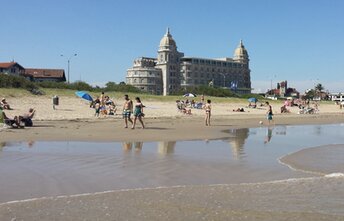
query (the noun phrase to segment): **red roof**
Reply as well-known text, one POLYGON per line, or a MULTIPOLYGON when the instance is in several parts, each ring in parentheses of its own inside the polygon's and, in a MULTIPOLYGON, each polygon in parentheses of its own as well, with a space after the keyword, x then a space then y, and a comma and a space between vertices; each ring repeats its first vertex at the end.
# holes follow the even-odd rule
POLYGON ((35 78, 61 78, 65 79, 65 74, 63 69, 40 69, 29 68, 25 69, 25 75, 29 75, 35 78))
POLYGON ((10 68, 15 65, 18 65, 19 67, 25 69, 23 67, 16 62, 3 62, 5 63, 0 63, 0 68, 5 68, 6 69, 10 68))

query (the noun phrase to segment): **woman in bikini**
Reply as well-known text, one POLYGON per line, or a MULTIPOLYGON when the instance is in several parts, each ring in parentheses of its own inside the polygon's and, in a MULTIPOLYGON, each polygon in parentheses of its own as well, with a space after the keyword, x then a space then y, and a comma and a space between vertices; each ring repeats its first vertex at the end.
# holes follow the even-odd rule
POLYGON ((137 119, 139 120, 142 126, 142 129, 144 129, 144 124, 142 118, 143 116, 144 118, 143 108, 144 106, 141 101, 139 97, 137 97, 135 98, 136 102, 134 112, 134 119, 132 127, 132 129, 135 129, 135 127, 137 119))
POLYGON ((207 100, 207 102, 204 107, 206 115, 205 118, 205 122, 206 126, 210 126, 211 109, 211 100, 207 100))

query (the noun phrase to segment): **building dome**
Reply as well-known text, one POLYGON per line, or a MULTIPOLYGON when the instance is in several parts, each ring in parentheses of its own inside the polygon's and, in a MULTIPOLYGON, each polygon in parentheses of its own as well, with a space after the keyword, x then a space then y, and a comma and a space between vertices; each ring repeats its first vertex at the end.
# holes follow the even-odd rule
POLYGON ((240 40, 240 42, 238 46, 235 50, 234 54, 234 58, 235 60, 239 60, 248 59, 248 53, 244 46, 242 42, 242 40, 240 40))
POLYGON ((171 46, 176 47, 176 44, 170 33, 169 29, 168 27, 166 33, 163 37, 160 42, 160 47, 169 47, 171 46))

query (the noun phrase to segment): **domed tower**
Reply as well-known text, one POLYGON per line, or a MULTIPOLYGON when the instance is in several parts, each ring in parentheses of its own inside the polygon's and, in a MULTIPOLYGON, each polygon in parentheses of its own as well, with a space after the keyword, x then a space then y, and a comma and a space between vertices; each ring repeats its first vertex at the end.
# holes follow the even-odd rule
POLYGON ((240 40, 240 42, 238 46, 235 50, 233 60, 241 65, 241 70, 239 74, 241 79, 242 79, 242 83, 240 83, 240 87, 248 89, 249 89, 250 93, 251 91, 250 70, 249 67, 249 58, 248 53, 243 44, 242 40, 240 40))
POLYGON ((249 58, 248 53, 243 44, 242 40, 240 40, 240 42, 238 46, 235 50, 233 60, 243 63, 248 64, 249 62, 249 58))
POLYGON ((156 66, 162 70, 163 93, 164 96, 168 95, 176 91, 180 88, 180 59, 183 55, 183 54, 177 51, 176 43, 170 33, 169 29, 168 27, 165 34, 162 38, 160 42, 158 53, 157 64, 156 66))

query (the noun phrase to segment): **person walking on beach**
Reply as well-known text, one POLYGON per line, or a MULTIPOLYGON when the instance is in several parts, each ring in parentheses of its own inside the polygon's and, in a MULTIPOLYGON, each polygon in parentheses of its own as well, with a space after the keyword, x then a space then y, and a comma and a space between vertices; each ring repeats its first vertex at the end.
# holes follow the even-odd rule
POLYGON ((205 114, 205 124, 206 126, 210 126, 211 109, 211 100, 207 100, 207 102, 204 106, 206 116, 205 114))
POLYGON ((143 108, 144 106, 141 101, 139 97, 137 97, 135 98, 136 102, 134 111, 133 115, 134 113, 134 123, 133 121, 132 129, 135 129, 135 127, 137 119, 139 120, 142 126, 142 129, 144 129, 144 124, 142 118, 143 116, 144 118, 143 108))
POLYGON ((125 103, 124 101, 123 110, 123 116, 125 123, 125 128, 128 128, 128 120, 132 125, 133 123, 133 121, 131 119, 131 115, 133 108, 133 102, 130 100, 128 95, 124 95, 125 103))
POLYGON ((270 126, 270 122, 273 121, 273 115, 272 106, 268 103, 270 102, 265 102, 268 107, 267 110, 267 117, 268 123, 270 126))

